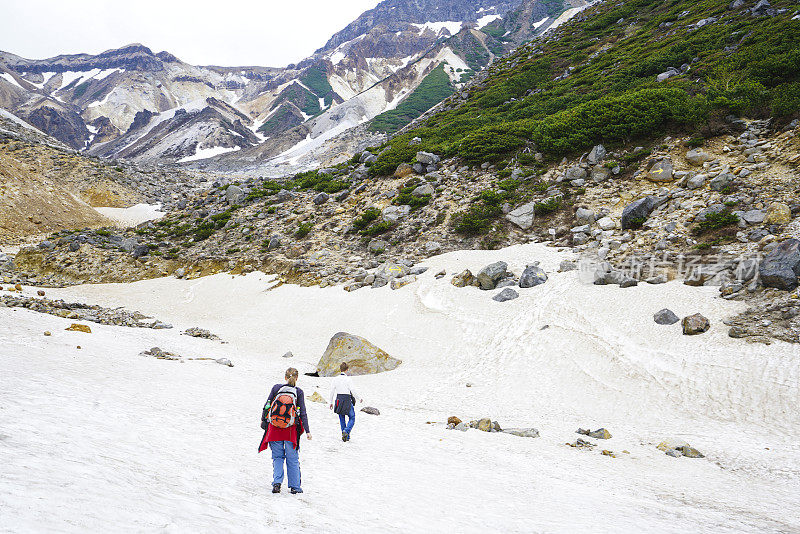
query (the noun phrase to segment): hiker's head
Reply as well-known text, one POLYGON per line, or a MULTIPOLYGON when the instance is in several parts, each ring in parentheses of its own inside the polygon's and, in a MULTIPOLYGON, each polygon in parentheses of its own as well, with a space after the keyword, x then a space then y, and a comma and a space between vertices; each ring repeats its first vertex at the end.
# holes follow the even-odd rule
POLYGON ((290 367, 286 371, 285 378, 290 386, 295 386, 296 382, 298 378, 299 374, 298 370, 290 367))
POLYGON ((340 365, 340 371, 343 373, 347 371, 349 367, 347 363, 348 362, 342 362, 340 365))

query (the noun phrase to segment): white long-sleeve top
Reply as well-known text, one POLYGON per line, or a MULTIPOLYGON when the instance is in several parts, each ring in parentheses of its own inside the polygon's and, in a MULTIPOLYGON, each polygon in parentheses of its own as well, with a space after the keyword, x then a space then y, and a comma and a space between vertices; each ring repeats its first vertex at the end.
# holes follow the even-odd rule
POLYGON ((333 378, 329 401, 330 404, 334 404, 338 394, 352 394, 359 403, 362 400, 360 396, 356 391, 353 386, 351 378, 344 373, 342 373, 333 378))

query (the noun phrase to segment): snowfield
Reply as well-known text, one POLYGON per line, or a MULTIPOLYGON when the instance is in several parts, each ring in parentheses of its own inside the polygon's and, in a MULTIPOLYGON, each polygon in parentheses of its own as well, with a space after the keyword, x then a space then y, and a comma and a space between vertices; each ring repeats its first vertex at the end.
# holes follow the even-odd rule
POLYGON ((460 251, 428 259, 429 270, 415 283, 398 290, 276 287, 274 277, 259 273, 242 276, 219 275, 195 280, 158 279, 131 284, 93 285, 47 291, 48 297, 138 310, 175 325, 173 330, 134 329, 90 324, 93 334, 64 331, 72 321, 19 309, 0 308, 0 530, 11 532, 88 532, 476 532, 800 532, 800 350, 788 344, 756 345, 729 338, 721 321, 743 305, 715 298, 716 288, 690 288, 677 282, 626 289, 582 284, 576 272, 556 273, 562 254, 541 245, 523 245, 497 251, 460 251), (380 417, 358 413, 351 443, 341 443, 338 420, 324 404, 308 403, 313 441, 301 440, 304 495, 272 495, 269 453, 258 454, 260 409, 270 388, 290 365, 301 370, 299 385, 309 397, 316 390, 327 398, 330 379, 309 377, 332 335, 340 330, 363 336, 405 362, 394 372, 353 378, 367 405, 381 409, 380 417), (499 304, 490 299, 494 293, 450 285, 452 274, 503 259, 516 271, 537 260, 551 277, 545 285, 521 290, 519 299, 499 304), (468 420, 488 416, 506 427, 537 427, 541 438, 444 429, 449 414, 468 420), (712 329, 702 336, 681 336, 679 325, 656 326, 651 315, 665 306, 681 316, 700 311, 712 320, 712 329), (704 459, 670 458, 654 446, 669 437, 683 439, 707 455, 704 459), (571 448, 578 427, 607 428, 614 437, 590 451, 571 448), (233 369, 208 361, 165 361, 138 355, 153 346, 188 357, 231 358, 233 369), (179 332, 193 325, 209 329, 227 343, 181 336, 179 332), (433 277, 443 267, 449 274, 439 281, 433 277), (617 458, 600 455, 602 448, 615 451, 617 458), (291 349, 294 359, 280 357, 291 349))
POLYGON ((166 214, 161 211, 161 204, 137 204, 126 208, 100 207, 95 208, 95 210, 118 224, 120 227, 127 228, 136 226, 142 223, 159 219, 166 214))

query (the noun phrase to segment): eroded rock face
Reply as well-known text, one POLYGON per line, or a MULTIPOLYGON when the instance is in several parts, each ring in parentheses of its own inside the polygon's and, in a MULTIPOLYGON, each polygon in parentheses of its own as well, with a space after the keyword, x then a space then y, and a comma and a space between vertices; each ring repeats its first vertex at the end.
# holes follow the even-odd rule
POLYGON ((403 361, 393 357, 367 340, 359 336, 343 332, 339 332, 332 337, 326 350, 317 366, 318 375, 324 377, 335 376, 340 372, 339 367, 342 362, 347 362, 349 367, 348 374, 355 375, 375 374, 396 369, 403 361))

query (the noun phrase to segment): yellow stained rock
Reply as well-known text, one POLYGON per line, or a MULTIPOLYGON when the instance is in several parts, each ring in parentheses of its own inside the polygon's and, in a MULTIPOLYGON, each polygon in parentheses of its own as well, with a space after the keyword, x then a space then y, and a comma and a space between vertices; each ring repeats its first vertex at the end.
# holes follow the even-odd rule
POLYGON ((767 224, 785 224, 791 222, 792 216, 790 207, 784 203, 779 202, 775 202, 768 207, 765 222, 767 224))
POLYGON ((92 333, 92 332, 89 326, 75 323, 76 324, 73 324, 69 327, 64 330, 68 331, 74 331, 88 333, 92 333))

